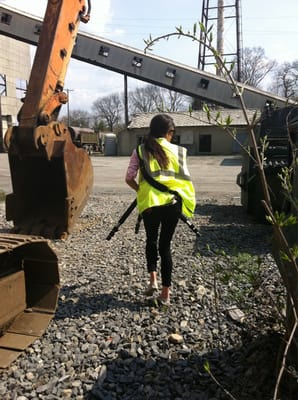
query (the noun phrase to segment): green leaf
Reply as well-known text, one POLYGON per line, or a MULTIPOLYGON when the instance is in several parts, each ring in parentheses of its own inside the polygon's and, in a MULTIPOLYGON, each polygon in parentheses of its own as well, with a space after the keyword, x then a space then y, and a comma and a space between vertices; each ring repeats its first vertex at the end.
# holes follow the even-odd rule
POLYGON ((199 26, 201 31, 205 33, 206 32, 206 28, 205 25, 201 22, 199 22, 199 26))
POLYGON ((232 119, 230 115, 229 114, 225 120, 226 125, 229 125, 227 126, 231 125, 232 121, 232 119))
POLYGON ((207 360, 204 364, 204 368, 206 372, 210 374, 211 371, 209 362, 207 360))
POLYGON ((176 27, 176 31, 181 34, 183 34, 183 30, 181 25, 178 27, 176 27))
POLYGON ((235 62, 232 62, 230 66, 230 71, 229 69, 230 73, 235 67, 235 62))
POLYGON ((212 35, 212 32, 211 32, 213 29, 213 25, 211 25, 207 32, 208 34, 211 33, 212 35))
POLYGON ((298 246, 296 245, 294 245, 291 249, 292 255, 293 253, 294 258, 297 258, 298 256, 298 246))
POLYGON ((193 30, 193 35, 196 36, 197 28, 197 23, 194 23, 193 30))
POLYGON ((206 113, 207 117, 207 118, 210 124, 211 118, 211 113, 209 108, 207 104, 205 102, 203 105, 203 111, 206 113))
POLYGON ((285 261, 290 262, 290 259, 288 255, 282 251, 280 251, 280 255, 281 259, 285 261))

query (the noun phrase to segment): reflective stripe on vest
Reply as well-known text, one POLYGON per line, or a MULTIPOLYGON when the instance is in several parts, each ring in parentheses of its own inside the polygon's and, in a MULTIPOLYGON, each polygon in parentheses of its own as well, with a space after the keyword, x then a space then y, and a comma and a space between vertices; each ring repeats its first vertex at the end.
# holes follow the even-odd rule
MULTIPOLYGON (((178 148, 178 164, 179 168, 177 172, 172 170, 161 170, 161 169, 154 171, 151 170, 150 166, 150 162, 147 154, 144 150, 144 146, 142 143, 141 148, 141 152, 145 167, 148 172, 152 177, 153 178, 157 177, 161 175, 168 176, 172 176, 178 179, 189 180, 191 180, 188 170, 186 173, 185 168, 185 164, 186 166, 184 154, 185 156, 186 154, 184 147, 178 146, 173 147, 169 150, 173 153, 174 148, 178 148)), ((163 146, 166 143, 162 142, 163 146)))

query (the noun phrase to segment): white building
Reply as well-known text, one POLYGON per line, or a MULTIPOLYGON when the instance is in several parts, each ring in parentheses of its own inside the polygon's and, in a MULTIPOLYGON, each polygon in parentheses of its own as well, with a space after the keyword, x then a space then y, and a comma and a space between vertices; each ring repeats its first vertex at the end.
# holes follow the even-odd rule
MULTIPOLYGON (((191 113, 185 112, 173 112, 169 113, 173 119, 176 127, 173 141, 188 149, 188 155, 227 155, 240 153, 242 144, 246 143, 248 136, 248 127, 242 111, 238 109, 221 109, 211 111, 211 121, 209 121, 206 112, 202 111, 195 111, 191 113), (216 119, 220 112, 220 118, 223 122, 230 118, 231 121, 230 126, 233 134, 225 132, 222 127, 217 126, 216 119)), ((117 137, 118 155, 125 156, 130 155, 135 147, 142 142, 144 137, 148 134, 150 122, 152 118, 157 113, 140 113, 133 117, 126 129, 120 132, 117 137)), ((255 114, 255 110, 248 110, 249 119, 252 120, 255 114)))
POLYGON ((0 152, 2 149, 2 140, 8 126, 17 125, 17 116, 22 104, 21 100, 25 95, 26 90, 30 75, 31 67, 30 47, 28 44, 0 35, 0 112, 1 116, 0 127, 0 152))

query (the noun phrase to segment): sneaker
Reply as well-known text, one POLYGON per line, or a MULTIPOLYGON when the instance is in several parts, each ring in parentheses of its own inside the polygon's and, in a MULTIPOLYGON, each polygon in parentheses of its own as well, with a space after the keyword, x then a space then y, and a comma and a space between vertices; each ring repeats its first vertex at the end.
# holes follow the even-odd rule
POLYGON ((153 296, 154 293, 158 290, 158 286, 157 282, 153 282, 155 283, 150 283, 147 288, 144 292, 144 295, 150 297, 148 296, 153 296))
POLYGON ((166 307, 170 306, 170 298, 165 298, 159 297, 158 296, 157 301, 160 307, 161 306, 168 306, 166 307))

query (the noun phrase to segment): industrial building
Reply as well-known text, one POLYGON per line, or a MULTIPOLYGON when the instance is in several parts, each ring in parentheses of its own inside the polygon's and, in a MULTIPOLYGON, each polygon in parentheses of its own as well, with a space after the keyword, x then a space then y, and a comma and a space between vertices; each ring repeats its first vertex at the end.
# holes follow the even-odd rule
MULTIPOLYGON (((175 138, 174 139, 176 143, 187 148, 189 155, 224 155, 241 153, 241 144, 246 143, 248 134, 247 129, 247 125, 242 110, 234 109, 221 109, 210 112, 213 119, 209 121, 205 111, 183 112, 172 112, 169 114, 173 117, 176 128, 175 138), (221 126, 216 126, 216 117, 224 123, 229 116, 231 119, 231 134, 223 130, 221 126)), ((118 155, 124 156, 128 156, 137 145, 141 143, 144 137, 148 132, 151 119, 157 113, 142 113, 134 116, 130 122, 127 128, 120 132, 117 139, 118 145, 118 155)), ((250 119, 252 120, 255 110, 249 110, 248 113, 250 119)))

